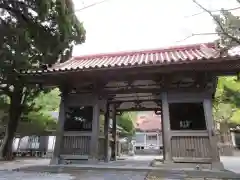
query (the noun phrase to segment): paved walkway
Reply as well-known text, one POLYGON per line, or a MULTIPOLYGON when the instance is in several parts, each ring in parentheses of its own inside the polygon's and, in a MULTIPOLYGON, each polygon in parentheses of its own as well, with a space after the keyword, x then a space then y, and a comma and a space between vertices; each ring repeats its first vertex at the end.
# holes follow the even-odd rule
POLYGON ((20 172, 4 171, 0 171, 0 180, 69 180, 74 179, 74 177, 68 174, 56 174, 38 173, 28 173, 20 172))
MULTIPOLYGON (((146 179, 146 176, 149 175, 147 179, 150 180, 169 180, 173 179, 177 180, 177 179, 181 180, 186 179, 183 173, 168 173, 161 171, 157 171, 157 174, 151 171, 147 170, 138 171, 112 170, 79 170, 79 167, 76 171, 68 172, 59 170, 57 174, 44 173, 28 172, 13 172, 9 170, 16 169, 22 167, 40 166, 44 166, 49 164, 49 159, 23 159, 12 162, 0 162, 0 180, 45 180, 106 180, 142 180, 146 179), (157 175, 159 177, 154 177, 157 175)), ((131 167, 141 168, 149 165, 149 163, 157 156, 148 156, 150 157, 142 156, 134 156, 132 157, 128 157, 124 160, 120 160, 116 162, 110 163, 113 166, 120 166, 124 167, 127 164, 131 164, 131 167)), ((240 157, 221 157, 222 161, 227 169, 240 173, 240 168, 238 168, 240 163, 240 157)), ((189 180, 197 180, 200 178, 186 178, 189 180)))
POLYGON ((28 173, 20 172, 4 171, 0 171, 0 180, 144 180, 147 174, 147 172, 139 172, 141 173, 118 171, 117 172, 111 171, 80 171, 77 173, 69 174, 57 173, 59 174, 39 173, 28 173))
POLYGON ((144 180, 147 175, 147 172, 137 172, 126 171, 128 172, 122 171, 95 171, 91 170, 93 171, 86 171, 76 175, 74 180, 109 180, 144 180))
POLYGON ((222 163, 223 161, 224 167, 224 168, 228 170, 236 173, 240 173, 240 157, 228 156, 222 156, 221 159, 222 163))
MULTIPOLYGON (((62 173, 61 170, 57 174, 43 173, 28 172, 24 172, 10 171, 13 169, 36 166, 44 166, 49 164, 49 159, 21 159, 23 160, 18 160, 10 162, 0 162, 0 180, 56 180, 110 180, 144 180, 147 175, 147 171, 140 172, 126 171, 128 172, 122 171, 106 170, 102 171, 98 170, 80 170, 67 173, 62 173)), ((129 163, 134 167, 139 167, 148 165, 151 161, 151 158, 146 160, 141 158, 135 161, 134 160, 130 158, 129 160, 122 162, 124 161, 119 161, 115 162, 113 166, 122 166, 127 163, 129 163)))
POLYGON ((18 159, 14 161, 8 162, 3 162, 5 161, 0 162, 0 170, 9 170, 25 167, 34 166, 45 165, 49 165, 50 161, 49 159, 36 159, 33 158, 29 159, 18 159))

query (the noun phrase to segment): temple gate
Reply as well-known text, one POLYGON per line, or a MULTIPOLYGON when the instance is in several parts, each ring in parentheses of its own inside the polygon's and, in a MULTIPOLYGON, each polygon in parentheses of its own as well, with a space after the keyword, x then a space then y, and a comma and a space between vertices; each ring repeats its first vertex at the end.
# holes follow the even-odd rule
POLYGON ((59 125, 52 164, 60 163, 59 159, 85 159, 93 161, 97 161, 103 158, 107 162, 111 159, 116 161, 117 149, 116 115, 124 111, 139 111, 143 110, 154 111, 158 114, 162 114, 163 130, 164 156, 164 162, 169 163, 177 162, 194 163, 207 163, 212 164, 214 168, 221 166, 212 116, 212 100, 214 96, 218 76, 222 75, 235 74, 239 71, 240 63, 238 56, 226 56, 222 57, 219 52, 215 49, 213 44, 209 43, 153 50, 107 54, 93 55, 78 57, 74 57, 64 63, 55 65, 51 68, 34 72, 33 71, 24 73, 28 78, 29 83, 37 83, 46 86, 58 86, 63 94, 61 94, 62 100, 60 106, 59 125), (105 119, 104 134, 99 133, 99 120, 100 114, 104 114, 105 119), (112 135, 109 134, 109 119, 112 118, 112 135), (75 116, 71 116, 74 112, 75 116))

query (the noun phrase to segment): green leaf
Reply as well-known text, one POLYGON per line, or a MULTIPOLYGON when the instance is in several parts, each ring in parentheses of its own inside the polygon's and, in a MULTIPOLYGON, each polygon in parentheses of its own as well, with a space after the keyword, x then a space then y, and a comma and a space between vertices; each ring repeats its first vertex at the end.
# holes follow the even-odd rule
POLYGON ((218 80, 218 85, 216 90, 215 97, 213 112, 214 118, 216 121, 221 122, 232 123, 232 122, 236 123, 240 123, 240 83, 235 76, 231 77, 227 76, 229 77, 220 77, 218 80))

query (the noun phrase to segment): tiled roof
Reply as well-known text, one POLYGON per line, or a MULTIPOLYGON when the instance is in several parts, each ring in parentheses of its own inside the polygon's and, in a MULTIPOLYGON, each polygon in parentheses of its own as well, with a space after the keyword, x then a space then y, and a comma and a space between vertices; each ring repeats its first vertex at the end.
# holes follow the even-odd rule
POLYGON ((113 53, 82 56, 76 56, 63 63, 57 64, 56 63, 53 67, 46 70, 30 71, 22 71, 25 73, 40 73, 45 72, 64 71, 85 70, 94 69, 113 68, 132 67, 136 67, 152 65, 180 64, 184 63, 188 63, 206 60, 213 60, 219 57, 219 53, 215 48, 213 43, 206 43, 204 44, 199 44, 180 46, 158 49, 148 50, 134 51, 113 53))
POLYGON ((155 112, 146 112, 142 117, 140 116, 139 115, 137 121, 136 119, 136 124, 135 128, 141 131, 150 131, 159 130, 163 129, 161 127, 161 116, 158 116, 153 113, 155 112))
POLYGON ((179 46, 164 48, 160 49, 146 50, 136 51, 122 52, 102 54, 91 55, 81 56, 76 56, 63 63, 56 64, 49 68, 45 70, 41 70, 33 71, 32 70, 22 71, 23 74, 35 74, 49 72, 62 71, 60 72, 69 71, 79 71, 99 69, 123 68, 136 67, 156 66, 176 64, 183 64, 199 62, 205 61, 223 60, 235 60, 240 58, 239 52, 230 54, 221 57, 219 51, 215 47, 213 43, 205 43, 203 44, 199 44, 179 46))
POLYGON ((88 69, 109 68, 129 66, 137 66, 155 64, 159 64, 180 63, 190 61, 198 61, 202 60, 207 59, 217 58, 219 54, 217 50, 214 48, 214 44, 210 43, 205 44, 199 44, 166 48, 162 49, 146 50, 138 51, 124 52, 104 54, 93 55, 74 57, 64 63, 57 64, 50 70, 61 70, 59 71, 82 69, 88 69))

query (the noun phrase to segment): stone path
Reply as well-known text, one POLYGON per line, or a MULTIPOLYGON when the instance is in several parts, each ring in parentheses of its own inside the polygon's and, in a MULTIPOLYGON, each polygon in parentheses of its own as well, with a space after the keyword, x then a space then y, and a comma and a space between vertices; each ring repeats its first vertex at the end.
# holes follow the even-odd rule
POLYGON ((31 166, 48 165, 50 161, 49 159, 36 159, 33 158, 29 159, 18 159, 14 161, 8 162, 0 161, 0 170, 10 170, 18 168, 28 167, 31 166))
POLYGON ((210 176, 209 178, 209 174, 205 176, 204 174, 200 173, 201 174, 190 173, 190 174, 182 172, 183 173, 164 173, 156 171, 152 171, 151 173, 150 171, 145 179, 148 180, 239 180, 240 178, 238 177, 229 176, 220 178, 219 175, 219 174, 215 176, 210 176))
POLYGON ((128 172, 122 171, 94 171, 89 170, 81 173, 75 176, 74 180, 144 180, 147 175, 147 172, 134 172, 126 171, 128 172))
MULTIPOLYGON (((46 171, 42 171, 39 169, 35 171, 11 171, 9 170, 21 168, 37 166, 38 167, 47 165, 49 163, 49 159, 22 159, 17 161, 9 162, 0 162, 0 180, 62 180, 174 180, 218 180, 215 178, 198 178, 202 176, 196 176, 193 178, 193 174, 189 174, 178 172, 177 173, 162 171, 155 172, 151 171, 145 169, 140 171, 131 171, 130 169, 120 170, 105 170, 107 169, 101 170, 93 169, 89 170, 85 169, 85 170, 78 168, 74 171, 62 170, 61 168, 53 173, 39 173, 42 172, 48 172, 46 171)), ((120 166, 125 167, 126 164, 131 165, 131 167, 141 168, 149 163, 152 158, 146 157, 139 157, 135 156, 125 160, 112 163, 113 164, 109 163, 110 166, 120 166)), ((240 161, 239 157, 234 157, 235 161, 232 158, 226 157, 223 161, 228 163, 224 163, 229 170, 234 168, 234 169, 239 171, 238 166, 239 168, 240 161)), ((48 167, 48 170, 52 169, 48 167)), ((228 177, 224 180, 229 179, 228 177)))
MULTIPOLYGON (((115 171, 101 171, 91 170, 87 170, 85 171, 81 171, 69 174, 63 173, 54 174, 46 173, 21 172, 7 171, 0 171, 0 180, 223 180, 223 179, 217 178, 207 178, 191 177, 187 177, 183 174, 168 174, 151 172, 149 173, 145 172, 115 171)), ((237 179, 231 178, 224 178, 224 179, 225 180, 235 180, 237 179)))
POLYGON ((228 171, 232 171, 236 173, 240 173, 240 167, 239 169, 240 161, 240 157, 236 157, 232 156, 233 157, 226 156, 222 156, 221 159, 222 163, 223 162, 225 169, 230 170, 228 171))
POLYGON ((137 172, 111 171, 93 171, 89 170, 87 171, 80 171, 77 173, 69 174, 57 173, 59 174, 41 173, 32 173, 5 171, 0 171, 0 180, 144 180, 147 174, 147 172, 141 172, 135 173, 137 172))
POLYGON ((0 171, 0 180, 69 180, 74 179, 74 177, 68 174, 58 174, 40 173, 28 173, 20 172, 4 171, 0 171))

